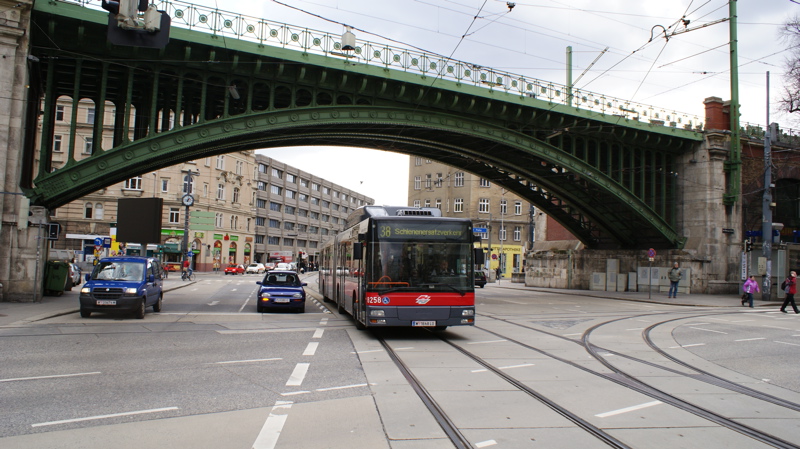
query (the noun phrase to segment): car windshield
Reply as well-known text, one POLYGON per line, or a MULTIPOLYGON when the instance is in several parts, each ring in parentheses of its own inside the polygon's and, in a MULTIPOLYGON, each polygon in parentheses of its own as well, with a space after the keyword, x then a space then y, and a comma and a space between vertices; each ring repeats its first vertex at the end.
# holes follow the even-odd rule
POLYGON ((144 278, 144 264, 139 262, 105 262, 101 261, 93 271, 91 279, 96 280, 136 281, 142 281, 144 278))
POLYGON ((298 278, 295 274, 291 273, 270 273, 266 275, 262 285, 269 286, 288 286, 297 287, 302 286, 298 278))

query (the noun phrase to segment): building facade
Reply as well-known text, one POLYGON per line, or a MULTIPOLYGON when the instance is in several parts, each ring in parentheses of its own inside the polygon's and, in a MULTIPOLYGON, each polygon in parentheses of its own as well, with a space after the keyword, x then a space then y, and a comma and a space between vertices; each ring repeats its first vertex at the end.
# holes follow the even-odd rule
MULTIPOLYGON (((60 238, 50 244, 52 248, 71 250, 78 262, 90 263, 98 257, 121 254, 158 256, 171 270, 177 270, 186 254, 191 253, 190 262, 194 269, 201 271, 222 270, 226 265, 274 261, 315 262, 315 251, 325 239, 341 230, 351 209, 374 202, 370 198, 250 150, 246 150, 194 160, 137 176, 102 189, 50 212, 50 221, 61 225, 60 238), (122 198, 159 198, 163 199, 161 240, 144 248, 136 242, 116 241, 117 201, 122 198), (190 207, 181 201, 188 194, 194 198, 190 207), (103 240, 104 244, 97 246, 97 239, 103 240)), ((116 113, 112 104, 106 106, 102 139, 95 141, 96 110, 93 103, 85 100, 75 103, 65 98, 57 106, 54 129, 52 170, 56 170, 72 160, 79 160, 116 145, 112 124, 116 113), (75 117, 75 133, 69 127, 75 117)))
POLYGON ((474 227, 485 232, 477 232, 480 236, 480 242, 475 245, 483 248, 486 255, 485 268, 506 278, 524 271, 524 255, 532 246, 534 239, 533 231, 535 227, 532 221, 536 213, 530 203, 486 179, 441 163, 419 157, 411 157, 409 168, 409 184, 408 191, 409 205, 417 207, 435 207, 442 210, 442 215, 449 217, 470 218, 473 222, 474 227))

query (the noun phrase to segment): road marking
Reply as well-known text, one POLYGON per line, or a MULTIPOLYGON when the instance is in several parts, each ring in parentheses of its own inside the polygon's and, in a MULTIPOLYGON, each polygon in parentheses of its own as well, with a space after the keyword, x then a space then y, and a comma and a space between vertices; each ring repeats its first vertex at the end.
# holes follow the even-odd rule
POLYGON ((328 321, 328 318, 324 318, 320 321, 320 325, 324 326, 327 325, 328 321))
POLYGON ((487 441, 480 442, 475 444, 476 448, 482 448, 492 446, 497 444, 498 443, 494 440, 485 440, 487 441))
POLYGON ((247 360, 227 361, 215 362, 215 364, 227 364, 248 363, 252 363, 268 361, 275 361, 284 360, 281 358, 267 358, 265 359, 251 359, 247 360))
POLYGON ((357 384, 344 386, 323 388, 316 389, 312 391, 297 391, 291 392, 281 393, 282 396, 291 396, 305 394, 309 394, 313 392, 321 392, 339 390, 355 388, 366 387, 370 384, 365 383, 363 384, 357 384))
POLYGON ((702 328, 695 327, 691 327, 692 329, 704 331, 716 333, 725 334, 727 335, 727 333, 725 332, 713 330, 702 328))
POLYGON ((369 350, 352 352, 350 353, 354 354, 361 354, 378 352, 382 352, 385 350, 381 349, 378 349, 374 350, 369 350))
POLYGON ((257 288, 255 288, 252 294, 248 296, 246 300, 239 309, 238 312, 241 313, 242 311, 246 306, 249 303, 250 299, 260 290, 257 288))
POLYGON ((629 329, 626 329, 626 331, 637 331, 644 330, 644 328, 633 328, 629 329))
POLYGON ((697 344, 693 344, 674 346, 669 348, 669 349, 682 348, 698 346, 702 346, 706 344, 703 343, 699 343, 697 344))
POLYGON ((793 330, 793 329, 782 327, 766 325, 761 326, 775 329, 786 330, 793 330))
POLYGON ((321 338, 323 335, 324 329, 318 329, 320 328, 316 329, 314 334, 313 334, 312 338, 317 339, 321 338))
POLYGON ((275 405, 270 412, 261 430, 252 447, 254 449, 274 449, 277 443, 278 439, 288 417, 288 413, 292 405, 291 401, 276 401, 275 405))
POLYGON ((286 386, 299 386, 301 385, 308 370, 310 366, 310 363, 298 363, 295 367, 289 379, 286 384, 286 386))
POLYGON ((80 418, 32 424, 31 427, 39 427, 56 425, 70 423, 80 422, 94 420, 106 419, 125 416, 129 416, 167 411, 178 410, 178 407, 165 407, 167 408, 162 408, 119 413, 114 414, 102 415, 80 418))
POLYGON ((721 321, 725 322, 729 322, 731 320, 719 318, 707 318, 710 320, 721 321))
POLYGON ((563 336, 578 336, 583 334, 581 333, 573 333, 569 334, 563 334, 563 336))
POLYGON ((101 374, 101 372, 89 372, 85 373, 80 373, 57 375, 41 376, 18 378, 0 379, 0 382, 25 381, 30 380, 61 378, 73 377, 84 376, 101 374))
POLYGON ((302 355, 305 356, 313 356, 318 348, 319 342, 309 342, 307 346, 302 355))
MULTIPOLYGON (((506 366, 496 368, 502 370, 516 368, 524 367, 535 366, 534 364, 525 364, 506 366)), ((477 370, 473 370, 471 371, 472 373, 485 372, 489 370, 485 369, 478 369, 477 370)))
POLYGON ((685 326, 696 326, 710 324, 712 323, 700 322, 702 323, 688 323, 682 324, 685 326))
POLYGON ((661 404, 663 403, 660 401, 654 401, 642 404, 621 409, 607 412, 595 415, 596 417, 603 418, 617 415, 639 410, 661 404))
POLYGON ((800 346, 800 344, 784 342, 780 341, 775 341, 773 342, 783 344, 795 346, 800 346))
POLYGON ((210 306, 214 306, 218 304, 219 304, 220 301, 217 300, 213 301, 207 304, 210 306))
POLYGON ((760 340, 764 340, 767 338, 759 337, 758 338, 754 338, 742 339, 734 340, 735 342, 754 341, 760 340))
POLYGON ((501 340, 495 340, 485 341, 471 342, 467 343, 468 345, 479 344, 496 343, 501 342, 505 342, 508 340, 503 339, 501 340))
POLYGON ((410 350, 415 348, 413 347, 401 347, 399 348, 395 348, 396 351, 403 350, 410 350))

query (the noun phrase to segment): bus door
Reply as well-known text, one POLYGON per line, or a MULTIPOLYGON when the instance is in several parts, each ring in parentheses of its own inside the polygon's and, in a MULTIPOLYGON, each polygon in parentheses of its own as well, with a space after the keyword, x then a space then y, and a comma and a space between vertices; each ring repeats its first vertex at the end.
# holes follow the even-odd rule
POLYGON ((365 314, 363 283, 365 278, 363 258, 363 246, 361 242, 354 242, 351 247, 352 249, 348 258, 348 293, 347 300, 352 311, 352 315, 359 321, 365 321, 365 314))

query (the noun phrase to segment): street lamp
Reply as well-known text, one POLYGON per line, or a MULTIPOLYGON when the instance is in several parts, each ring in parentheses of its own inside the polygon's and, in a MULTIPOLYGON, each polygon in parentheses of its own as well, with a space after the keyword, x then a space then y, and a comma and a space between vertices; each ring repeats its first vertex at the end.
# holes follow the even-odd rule
POLYGON ((188 259, 189 246, 188 242, 189 232, 189 220, 190 212, 189 208, 194 204, 194 196, 192 195, 193 189, 193 176, 199 175, 199 171, 195 172, 190 169, 184 170, 181 171, 186 174, 184 178, 186 188, 185 193, 182 198, 182 203, 185 207, 185 218, 183 242, 183 246, 182 250, 183 254, 182 261, 182 267, 185 265, 188 259))

